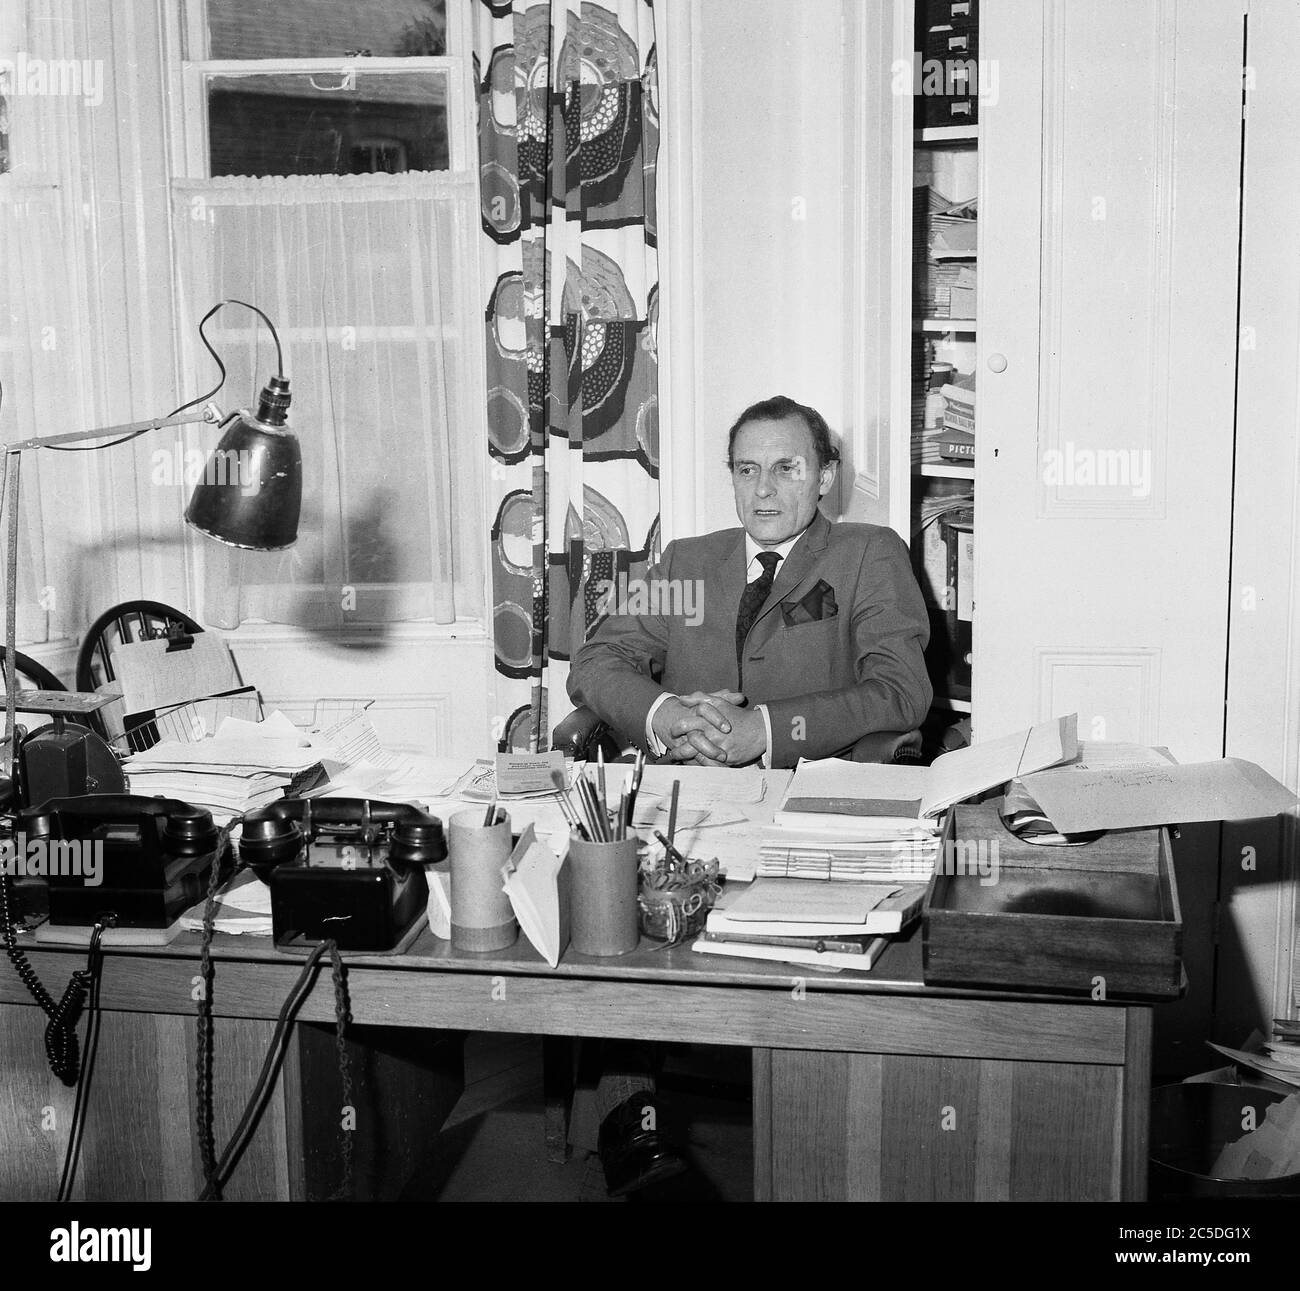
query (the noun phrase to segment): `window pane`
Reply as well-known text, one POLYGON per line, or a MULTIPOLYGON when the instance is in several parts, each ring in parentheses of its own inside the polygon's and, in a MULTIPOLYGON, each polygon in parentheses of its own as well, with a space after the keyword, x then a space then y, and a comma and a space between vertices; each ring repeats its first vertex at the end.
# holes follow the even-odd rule
MULTIPOLYGON (((459 186, 439 176, 356 180, 327 178, 202 181, 173 189, 185 309, 196 318, 216 299, 247 300, 265 310, 277 327, 294 396, 289 422, 301 438, 304 468, 303 508, 297 545, 286 553, 246 555, 227 570, 216 544, 204 544, 206 622, 227 624, 248 616, 298 624, 376 622, 421 616, 444 622, 482 609, 482 542, 457 542, 469 518, 479 515, 479 535, 488 532, 479 494, 484 457, 473 428, 479 400, 465 375, 482 331, 459 321, 470 297, 467 246, 478 225, 459 186), (212 595, 241 603, 241 613, 219 608, 212 595), (209 218, 191 218, 198 199, 209 218)), ((223 309, 206 328, 230 375, 218 401, 226 411, 251 404, 274 356, 264 327, 246 309, 223 309)), ((195 350, 196 371, 210 372, 208 359, 195 350)))
POLYGON ((364 55, 377 57, 440 56, 445 54, 445 0, 208 0, 209 53, 211 59, 325 58, 364 55))
POLYGON ((274 176, 447 170, 449 166, 446 75, 437 72, 354 74, 339 72, 206 77, 211 176, 274 176))

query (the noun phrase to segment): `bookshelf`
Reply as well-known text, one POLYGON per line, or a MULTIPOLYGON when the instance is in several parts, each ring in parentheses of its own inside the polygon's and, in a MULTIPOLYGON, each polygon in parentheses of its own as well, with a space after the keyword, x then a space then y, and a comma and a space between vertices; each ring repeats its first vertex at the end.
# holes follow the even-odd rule
POLYGON ((973 568, 975 497, 974 433, 975 429, 979 190, 978 0, 903 0, 900 9, 910 19, 914 74, 909 162, 912 174, 911 236, 911 315, 909 520, 914 567, 930 612, 931 641, 926 656, 935 695, 930 724, 934 738, 944 739, 943 727, 966 723, 955 736, 969 735, 973 668, 973 568))

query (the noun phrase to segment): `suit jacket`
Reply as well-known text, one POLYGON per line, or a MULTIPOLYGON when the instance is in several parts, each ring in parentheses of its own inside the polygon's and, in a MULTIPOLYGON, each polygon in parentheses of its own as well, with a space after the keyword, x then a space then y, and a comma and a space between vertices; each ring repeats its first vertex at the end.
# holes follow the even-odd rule
POLYGON ((736 528, 669 543, 641 589, 631 584, 624 614, 620 595, 607 618, 573 658, 567 688, 574 703, 589 706, 626 741, 644 746, 646 714, 659 694, 727 689, 743 691, 750 705, 767 704, 772 728, 771 767, 792 767, 800 757, 817 758, 845 752, 862 736, 877 731, 912 729, 926 717, 933 694, 922 655, 929 636, 928 617, 905 544, 892 530, 868 524, 830 523, 820 511, 779 567, 772 590, 747 636, 741 685, 736 660, 735 629, 747 566, 744 529, 736 528))

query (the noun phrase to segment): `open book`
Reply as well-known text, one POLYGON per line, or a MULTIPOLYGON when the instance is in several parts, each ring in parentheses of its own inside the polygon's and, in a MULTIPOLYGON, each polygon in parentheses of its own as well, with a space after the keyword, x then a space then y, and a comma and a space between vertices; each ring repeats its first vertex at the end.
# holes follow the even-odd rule
POLYGON ((1072 760, 1078 755, 1077 714, 1036 725, 1026 731, 947 753, 927 767, 898 764, 874 764, 835 759, 800 762, 773 821, 784 828, 844 829, 861 832, 864 826, 888 830, 912 829, 941 815, 949 806, 1020 776, 1072 760))

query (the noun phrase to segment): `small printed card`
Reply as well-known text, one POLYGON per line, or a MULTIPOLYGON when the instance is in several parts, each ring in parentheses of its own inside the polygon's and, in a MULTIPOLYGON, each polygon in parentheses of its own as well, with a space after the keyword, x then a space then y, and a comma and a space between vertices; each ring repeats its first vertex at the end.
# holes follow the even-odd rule
POLYGON ((565 779, 565 765, 563 751, 552 750, 546 753, 526 754, 498 752, 496 756, 496 790, 501 797, 517 794, 556 792, 555 773, 559 773, 562 784, 565 779))

